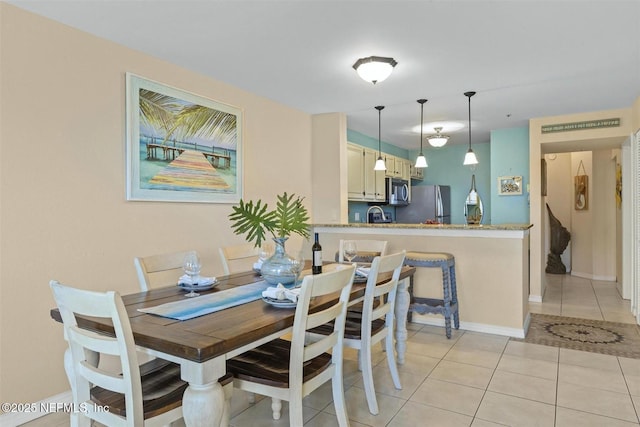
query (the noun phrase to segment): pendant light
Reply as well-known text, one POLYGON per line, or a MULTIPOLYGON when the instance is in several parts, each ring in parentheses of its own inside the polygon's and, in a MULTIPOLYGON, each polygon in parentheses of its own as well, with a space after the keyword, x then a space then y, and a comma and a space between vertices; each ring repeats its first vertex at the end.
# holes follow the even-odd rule
POLYGON ((470 91, 463 94, 468 97, 468 102, 469 106, 468 108, 469 114, 468 112, 469 122, 469 147, 464 159, 463 165, 474 165, 478 164, 477 158, 471 147, 471 110, 470 105, 471 101, 471 97, 477 93, 473 91, 470 91))
POLYGON ((436 148, 444 146, 448 141, 449 137, 450 136, 444 135, 443 136, 440 132, 442 131, 442 127, 435 127, 434 130, 436 131, 436 135, 431 136, 427 138, 429 144, 436 148))
POLYGON ((423 109, 424 105, 427 101, 427 99, 418 99, 417 101, 421 106, 421 110, 420 133, 420 151, 419 155, 416 160, 415 167, 418 168, 424 168, 428 167, 426 159, 423 153, 423 109))
POLYGON ((379 156, 375 164, 374 169, 374 170, 379 171, 386 171, 386 166, 384 161, 381 155, 381 110, 385 108, 384 106, 377 106, 374 108, 378 110, 379 120, 379 156))

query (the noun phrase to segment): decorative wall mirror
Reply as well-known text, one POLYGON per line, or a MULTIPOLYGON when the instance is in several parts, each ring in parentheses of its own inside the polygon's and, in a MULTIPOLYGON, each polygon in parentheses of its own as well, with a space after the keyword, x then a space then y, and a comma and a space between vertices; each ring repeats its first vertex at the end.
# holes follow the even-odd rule
POLYGON ((472 178, 471 188, 465 202, 464 213, 466 218, 467 224, 479 224, 482 222, 483 214, 483 206, 482 201, 476 189, 475 178, 475 173, 472 178))

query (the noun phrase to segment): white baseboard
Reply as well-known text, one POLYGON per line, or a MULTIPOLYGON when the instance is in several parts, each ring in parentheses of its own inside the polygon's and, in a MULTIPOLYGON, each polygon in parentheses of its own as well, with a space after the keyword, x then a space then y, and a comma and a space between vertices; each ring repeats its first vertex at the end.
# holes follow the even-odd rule
POLYGON ((617 277, 615 276, 602 276, 594 275, 592 279, 593 280, 611 282, 615 282, 617 281, 617 277))
POLYGON ((574 270, 572 270, 570 274, 572 276, 574 276, 587 279, 592 279, 592 274, 588 273, 581 272, 574 270))
POLYGON ((536 295, 531 295, 530 293, 528 301, 531 302, 543 303, 542 302, 542 296, 536 295))
POLYGON ((585 273, 581 272, 572 270, 570 275, 574 276, 593 280, 601 281, 614 282, 618 281, 616 276, 593 275, 595 274, 585 273))
MULTIPOLYGON (((503 327, 499 326, 484 324, 460 321, 460 329, 474 332, 478 332, 517 338, 525 338, 525 332, 528 328, 530 318, 528 314, 523 327, 523 329, 503 327)), ((412 318, 412 323, 424 324, 427 325, 445 327, 445 322, 443 318, 431 318, 426 316, 413 313, 412 318)))
POLYGON ((34 410, 30 412, 20 411, 22 412, 11 412, 0 414, 0 425, 4 427, 15 427, 34 420, 50 413, 55 412, 55 409, 58 404, 70 404, 73 400, 71 390, 67 391, 32 404, 34 410))

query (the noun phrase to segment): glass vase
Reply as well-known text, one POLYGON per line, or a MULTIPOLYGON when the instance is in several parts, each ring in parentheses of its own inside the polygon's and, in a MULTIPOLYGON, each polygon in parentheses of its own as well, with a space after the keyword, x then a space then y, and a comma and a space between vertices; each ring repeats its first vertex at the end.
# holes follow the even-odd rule
POLYGON ((272 285, 276 285, 279 283, 286 285, 294 283, 296 277, 295 268, 292 268, 292 260, 285 251, 285 243, 288 238, 274 238, 275 246, 274 254, 269 258, 263 262, 261 269, 261 273, 265 280, 272 285))

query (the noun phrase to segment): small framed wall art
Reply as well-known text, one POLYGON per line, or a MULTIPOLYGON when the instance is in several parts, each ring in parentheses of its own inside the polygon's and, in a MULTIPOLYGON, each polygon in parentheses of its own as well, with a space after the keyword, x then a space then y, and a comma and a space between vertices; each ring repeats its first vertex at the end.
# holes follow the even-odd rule
POLYGON ((522 176, 502 176, 498 178, 498 195, 522 195, 522 176))

